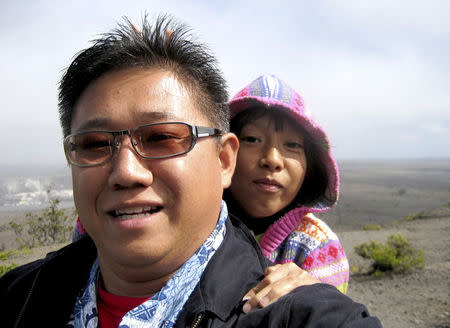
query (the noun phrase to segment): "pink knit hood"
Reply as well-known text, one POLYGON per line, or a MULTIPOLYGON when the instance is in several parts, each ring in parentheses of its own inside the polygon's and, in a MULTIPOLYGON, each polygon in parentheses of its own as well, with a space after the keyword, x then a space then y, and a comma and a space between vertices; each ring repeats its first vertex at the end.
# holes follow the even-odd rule
POLYGON ((260 243, 266 256, 272 252, 279 244, 297 225, 303 216, 309 213, 315 213, 327 211, 337 202, 339 194, 339 179, 338 166, 331 153, 330 142, 325 132, 318 124, 314 122, 309 112, 305 107, 302 97, 292 88, 274 75, 262 75, 240 91, 230 100, 229 104, 232 118, 244 110, 261 105, 269 110, 280 110, 285 112, 307 131, 316 144, 321 145, 319 157, 321 161, 325 164, 328 174, 328 186, 325 192, 319 200, 311 207, 305 207, 297 208, 289 212, 280 220, 268 229, 261 240, 260 243))

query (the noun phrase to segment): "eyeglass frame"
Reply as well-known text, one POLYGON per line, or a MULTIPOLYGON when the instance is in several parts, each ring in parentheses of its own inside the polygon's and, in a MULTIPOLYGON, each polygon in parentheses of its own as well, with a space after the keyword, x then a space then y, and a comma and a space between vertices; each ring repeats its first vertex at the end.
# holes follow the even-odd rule
POLYGON ((66 158, 70 164, 80 167, 92 167, 104 165, 112 159, 116 150, 120 148, 121 143, 115 140, 119 136, 127 135, 136 154, 145 159, 164 159, 179 156, 190 152, 195 146, 198 140, 198 139, 208 137, 219 137, 223 135, 223 131, 217 128, 192 125, 188 123, 180 121, 175 121, 173 122, 160 122, 147 124, 128 129, 120 130, 95 130, 83 131, 71 134, 65 137, 63 141, 66 158), (141 128, 157 125, 162 125, 165 124, 182 124, 189 127, 191 142, 187 150, 179 153, 159 156, 145 156, 140 153, 136 147, 136 143, 133 141, 132 137, 135 131, 141 128), (96 132, 107 133, 113 135, 113 145, 111 145, 112 149, 111 153, 108 159, 99 163, 91 164, 80 164, 72 162, 68 154, 69 138, 76 136, 92 133, 98 133, 96 132))

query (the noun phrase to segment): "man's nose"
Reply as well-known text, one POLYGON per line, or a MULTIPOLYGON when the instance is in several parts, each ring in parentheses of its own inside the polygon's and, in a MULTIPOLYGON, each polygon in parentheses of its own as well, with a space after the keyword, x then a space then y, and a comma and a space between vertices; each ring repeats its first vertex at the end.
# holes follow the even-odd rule
POLYGON ((139 154, 137 154, 131 143, 131 139, 126 135, 117 138, 118 145, 111 161, 112 169, 111 173, 109 176, 109 186, 115 189, 122 189, 136 187, 143 187, 151 185, 153 182, 153 174, 147 165, 150 160, 142 158, 139 154))
POLYGON ((284 167, 284 163, 282 154, 279 152, 278 148, 274 146, 270 146, 265 149, 263 153, 263 157, 262 155, 260 161, 260 166, 268 169, 272 171, 279 171, 283 169, 284 167))

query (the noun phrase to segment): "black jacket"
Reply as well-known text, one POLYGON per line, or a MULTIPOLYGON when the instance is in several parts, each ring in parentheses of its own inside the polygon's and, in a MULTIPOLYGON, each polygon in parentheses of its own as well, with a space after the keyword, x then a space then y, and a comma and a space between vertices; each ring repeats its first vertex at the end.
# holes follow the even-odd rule
MULTIPOLYGON (((257 244, 245 226, 237 220, 229 219, 226 224, 227 230, 224 241, 208 264, 201 279, 180 314, 175 327, 382 327, 377 318, 369 316, 366 308, 340 293, 335 287, 323 284, 300 287, 269 306, 246 315, 242 313, 242 297, 249 290, 263 277, 264 270, 269 264, 262 254, 257 244)), ((82 292, 87 281, 92 264, 96 257, 95 245, 88 237, 83 239, 49 255, 45 258, 14 269, 0 278, 1 324, 5 327, 65 327, 73 310, 76 299, 82 292)))

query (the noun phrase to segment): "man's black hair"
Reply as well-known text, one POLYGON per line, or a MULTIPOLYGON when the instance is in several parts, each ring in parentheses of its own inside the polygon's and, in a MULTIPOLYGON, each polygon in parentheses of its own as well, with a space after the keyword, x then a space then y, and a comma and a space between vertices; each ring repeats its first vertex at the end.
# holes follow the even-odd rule
POLYGON ((172 18, 166 15, 159 15, 154 25, 150 24, 146 15, 143 19, 142 27, 138 28, 125 17, 125 22, 112 31, 104 34, 98 39, 93 41, 92 46, 78 53, 62 77, 59 89, 59 108, 60 120, 64 136, 69 135, 75 106, 83 92, 91 83, 107 72, 136 67, 143 68, 159 68, 171 71, 188 89, 198 105, 201 112, 205 114, 213 126, 225 132, 229 131, 229 113, 227 104, 228 96, 225 80, 217 66, 217 61, 206 46, 196 41, 191 34, 189 29, 186 25, 175 22, 172 18))

